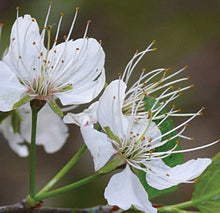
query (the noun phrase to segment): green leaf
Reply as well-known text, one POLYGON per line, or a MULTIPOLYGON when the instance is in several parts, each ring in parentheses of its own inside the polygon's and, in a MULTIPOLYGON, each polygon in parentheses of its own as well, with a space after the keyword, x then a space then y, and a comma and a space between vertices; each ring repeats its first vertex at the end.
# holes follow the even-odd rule
POLYGON ((0 125, 3 121, 3 120, 7 118, 11 113, 11 111, 7 112, 1 112, 0 110, 0 125))
POLYGON ((219 153, 213 158, 212 163, 198 179, 198 180, 195 184, 195 190, 193 194, 192 199, 193 205, 199 209, 202 213, 216 213, 220 212, 220 153, 219 153))
MULTIPOLYGON (((148 185, 146 181, 146 173, 143 171, 139 171, 139 178, 146 191, 148 192, 149 198, 150 199, 157 197, 162 194, 176 190, 179 186, 174 186, 167 189, 162 190, 158 190, 148 185)), ((173 167, 179 164, 183 163, 183 155, 180 153, 176 154, 173 154, 163 159, 163 160, 168 166, 173 167)), ((179 140, 177 136, 164 145, 154 150, 156 152, 167 151, 173 148, 179 140)), ((173 129, 174 125, 172 119, 169 117, 160 125, 160 129, 162 133, 163 134, 173 129)), ((147 111, 151 110, 153 105, 156 101, 154 97, 148 96, 147 95, 144 99, 145 109, 147 111)), ((175 131, 163 137, 162 140, 165 140, 172 137, 176 135, 177 134, 175 131)), ((160 115, 165 114, 167 110, 163 109, 159 114, 160 115)), ((153 121, 157 124, 162 120, 160 119, 156 120, 153 121)), ((181 145, 179 144, 176 149, 176 150, 180 150, 181 149, 181 145)), ((157 103, 156 107, 160 107, 160 103, 157 103)))
POLYGON ((18 132, 19 132, 20 125, 20 121, 22 121, 22 118, 18 112, 14 110, 12 113, 11 122, 11 123, 13 130, 14 134, 18 132))

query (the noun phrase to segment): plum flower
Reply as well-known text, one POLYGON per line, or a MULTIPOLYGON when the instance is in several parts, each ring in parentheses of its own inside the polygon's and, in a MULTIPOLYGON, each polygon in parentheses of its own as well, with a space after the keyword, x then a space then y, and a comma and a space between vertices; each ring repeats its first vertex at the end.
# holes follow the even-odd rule
MULTIPOLYGON (((28 153, 28 148, 25 143, 26 142, 30 143, 31 139, 31 134, 30 136, 31 128, 31 110, 30 105, 26 104, 18 109, 18 110, 11 112, 9 116, 1 123, 0 130, 4 136, 8 141, 9 145, 13 151, 19 155, 20 157, 24 157, 28 156, 29 152, 28 153), (19 121, 18 129, 13 128, 12 122, 19 121)), ((50 107, 46 104, 45 106, 39 113, 37 132, 38 132, 36 139, 36 145, 42 145, 47 153, 53 153, 59 150, 64 144, 68 136, 68 130, 67 126, 63 123, 62 119, 52 111, 50 107), (47 128, 49 124, 50 128, 47 128)))
POLYGON ((58 24, 57 30, 53 44, 51 44, 51 27, 47 25, 52 3, 50 3, 43 30, 40 35, 38 25, 35 19, 29 15, 19 16, 19 8, 17 8, 17 18, 12 27, 10 39, 10 45, 7 52, 0 63, 0 111, 9 111, 18 107, 32 99, 46 100, 55 112, 57 107, 54 100, 58 98, 63 105, 76 105, 90 102, 94 98, 99 94, 103 87, 105 82, 105 78, 104 63, 105 55, 100 43, 94 39, 87 37, 88 28, 91 21, 88 21, 84 36, 74 41, 70 38, 77 16, 79 8, 76 8, 76 12, 71 26, 68 35, 64 37, 64 43, 57 44, 60 28, 64 14, 62 12, 58 24), (47 48, 44 47, 46 31, 47 33, 47 48))
POLYGON ((183 150, 176 150, 178 146, 179 141, 167 150, 160 151, 157 149, 169 143, 178 137, 192 140, 192 138, 182 135, 188 123, 197 116, 201 115, 203 108, 195 113, 180 114, 178 109, 177 111, 173 105, 169 112, 164 112, 165 107, 168 107, 172 101, 179 97, 181 91, 191 88, 192 85, 183 88, 173 89, 175 84, 182 81, 188 80, 188 78, 182 78, 167 82, 167 80, 172 78, 185 69, 184 68, 166 77, 168 70, 164 68, 154 70, 147 73, 144 69, 139 79, 127 90, 127 84, 131 74, 137 64, 146 52, 154 50, 151 47, 154 42, 145 50, 135 54, 127 66, 123 74, 119 74, 119 80, 115 80, 110 83, 105 90, 98 103, 92 106, 80 114, 67 114, 64 118, 65 123, 74 123, 80 125, 83 138, 93 157, 95 169, 98 172, 109 160, 112 156, 120 156, 126 165, 123 171, 112 176, 105 190, 105 197, 110 205, 116 205, 125 210, 129 209, 132 205, 142 211, 152 213, 157 212, 148 199, 148 195, 137 176, 134 172, 140 170, 146 172, 146 181, 150 186, 159 190, 165 189, 183 183, 191 183, 197 177, 210 165, 212 159, 206 158, 200 158, 172 167, 166 165, 163 159, 175 153, 181 153, 200 149, 217 143, 218 141, 199 147, 183 150), (189 118, 177 126, 162 133, 161 127, 166 120, 173 116, 187 116, 189 118), (96 120, 99 122, 101 131, 94 130, 94 124, 96 120), (150 95, 155 92, 163 89, 156 98, 150 95), (161 73, 163 77, 157 79, 161 73), (172 133, 176 133, 167 138, 172 133))

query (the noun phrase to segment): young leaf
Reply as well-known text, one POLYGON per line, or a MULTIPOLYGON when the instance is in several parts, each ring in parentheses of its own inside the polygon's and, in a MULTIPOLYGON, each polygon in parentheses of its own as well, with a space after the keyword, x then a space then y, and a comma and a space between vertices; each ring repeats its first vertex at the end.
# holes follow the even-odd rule
MULTIPOLYGON (((174 186, 170 188, 163 190, 158 190, 151 187, 147 184, 146 179, 146 173, 143 171, 139 171, 139 178, 146 191, 148 192, 149 198, 150 199, 157 197, 162 194, 176 190, 178 186, 174 186)), ((163 160, 168 166, 173 167, 183 162, 183 155, 181 154, 171 154, 171 155, 163 159, 163 160)), ((162 134, 171 130, 175 127, 172 120, 169 116, 160 126, 162 134)), ((176 144, 179 139, 176 137, 164 145, 155 149, 155 153, 157 151, 167 151, 173 148, 176 144)), ((144 100, 145 108, 146 111, 149 111, 152 107, 155 102, 155 98, 150 96, 146 96, 144 100)), ((172 137, 176 135, 176 132, 173 132, 169 134, 165 136, 164 136, 162 140, 165 140, 172 137)), ((159 114, 161 115, 166 113, 167 112, 163 109, 159 114)), ((161 120, 159 118, 158 120, 154 120, 154 121, 157 125, 161 120)), ((181 145, 179 144, 176 149, 176 150, 180 150, 181 149, 181 145)), ((156 106, 157 107, 161 106, 159 102, 156 106)))
POLYGON ((220 212, 220 153, 219 153, 213 158, 212 163, 198 179, 198 180, 195 185, 195 190, 193 194, 192 199, 193 205, 199 209, 202 213, 215 213, 220 212))

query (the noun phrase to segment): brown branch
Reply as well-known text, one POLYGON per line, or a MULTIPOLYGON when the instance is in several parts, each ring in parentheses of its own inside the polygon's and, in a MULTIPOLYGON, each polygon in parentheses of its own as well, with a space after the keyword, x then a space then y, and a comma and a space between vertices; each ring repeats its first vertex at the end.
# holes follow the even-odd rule
POLYGON ((12 205, 4 206, 0 207, 0 213, 110 213, 118 209, 117 207, 105 206, 98 206, 90 208, 81 209, 63 208, 51 208, 45 207, 29 209, 27 207, 27 203, 25 199, 24 200, 18 203, 12 205))

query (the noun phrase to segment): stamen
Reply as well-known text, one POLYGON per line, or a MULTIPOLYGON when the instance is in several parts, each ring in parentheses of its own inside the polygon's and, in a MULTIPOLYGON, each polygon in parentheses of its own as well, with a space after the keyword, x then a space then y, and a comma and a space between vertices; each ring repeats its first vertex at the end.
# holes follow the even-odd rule
POLYGON ((86 38, 89 26, 92 21, 93 20, 88 20, 87 23, 85 31, 83 38, 86 38))

